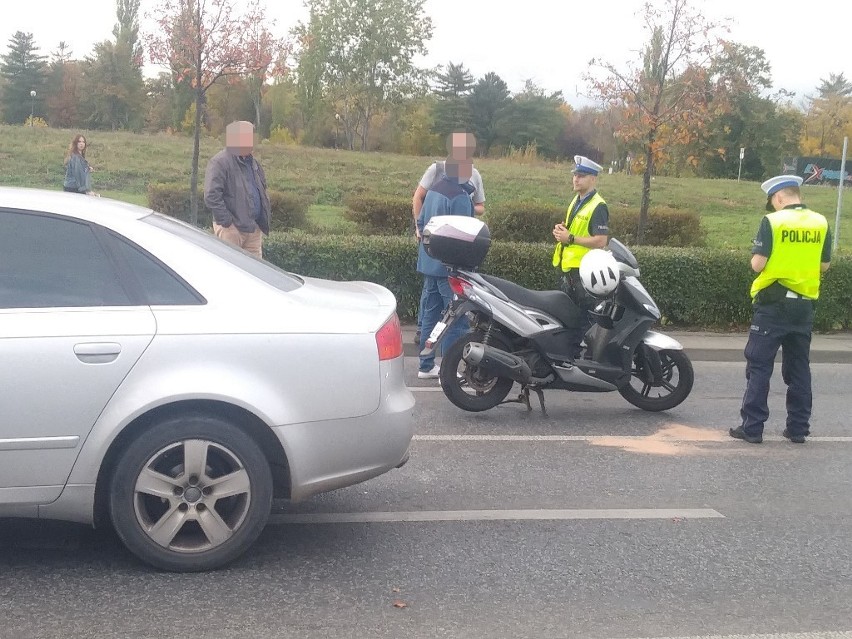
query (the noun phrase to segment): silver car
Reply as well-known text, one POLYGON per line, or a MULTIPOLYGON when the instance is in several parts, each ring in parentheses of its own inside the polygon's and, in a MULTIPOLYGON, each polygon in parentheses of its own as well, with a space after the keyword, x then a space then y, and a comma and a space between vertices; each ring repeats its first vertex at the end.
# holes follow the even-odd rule
MULTIPOLYGON (((154 567, 177 571, 209 570, 234 560, 252 544, 267 522, 273 497, 299 502, 310 496, 367 480, 406 463, 412 434, 414 398, 403 382, 402 336, 393 293, 370 282, 336 282, 293 275, 184 223, 141 207, 102 198, 34 189, 0 188, 0 517, 36 517, 112 526, 131 552, 154 567)), ((341 271, 345 273, 347 255, 339 255, 341 271)))

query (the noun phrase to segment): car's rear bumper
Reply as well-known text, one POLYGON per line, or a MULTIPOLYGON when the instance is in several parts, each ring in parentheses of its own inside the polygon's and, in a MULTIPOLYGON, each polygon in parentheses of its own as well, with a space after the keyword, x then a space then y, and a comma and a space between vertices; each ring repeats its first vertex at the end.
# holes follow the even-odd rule
MULTIPOLYGON (((414 433, 414 395, 405 387, 402 372, 402 357, 382 364, 382 398, 378 410, 366 416, 286 425, 273 428, 286 453, 290 472, 291 501, 300 501, 312 495, 359 483, 402 465, 408 460, 410 443, 414 433)), ((332 394, 328 401, 334 401, 332 394)))

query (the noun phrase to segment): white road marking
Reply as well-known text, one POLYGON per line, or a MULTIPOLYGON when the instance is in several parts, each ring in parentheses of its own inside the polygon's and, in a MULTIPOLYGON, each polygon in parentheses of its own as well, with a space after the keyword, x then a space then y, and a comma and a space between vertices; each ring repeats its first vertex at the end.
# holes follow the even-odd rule
POLYGON ((678 637, 632 638, 635 639, 852 639, 852 631, 828 631, 824 632, 794 633, 759 634, 739 635, 711 635, 678 637))
POLYGON ((275 525, 302 523, 375 523, 408 522, 465 521, 555 520, 640 519, 693 519, 724 518, 723 514, 711 509, 661 509, 563 509, 491 510, 422 511, 333 513, 310 513, 276 514, 270 516, 269 523, 275 525))
MULTIPOLYGON (((439 442, 581 442, 612 441, 613 439, 640 440, 648 439, 647 435, 617 435, 612 435, 453 435, 417 435, 413 436, 413 441, 439 442)), ((807 442, 822 443, 852 443, 852 436, 811 436, 807 438, 807 442)), ((664 441, 672 443, 700 443, 704 444, 717 443, 744 443, 733 438, 728 438, 721 441, 699 441, 688 438, 668 438, 664 441)), ((779 435, 763 435, 764 442, 769 441, 786 442, 787 440, 779 435)))

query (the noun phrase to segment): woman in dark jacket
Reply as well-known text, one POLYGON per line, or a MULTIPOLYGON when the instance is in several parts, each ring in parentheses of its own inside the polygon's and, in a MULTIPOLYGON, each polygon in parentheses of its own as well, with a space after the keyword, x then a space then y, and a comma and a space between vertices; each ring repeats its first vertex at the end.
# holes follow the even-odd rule
POLYGON ((85 157, 86 147, 86 138, 81 134, 77 134, 73 139, 70 145, 65 161, 65 168, 64 191, 69 192, 92 195, 98 195, 91 190, 91 175, 92 169, 85 157))

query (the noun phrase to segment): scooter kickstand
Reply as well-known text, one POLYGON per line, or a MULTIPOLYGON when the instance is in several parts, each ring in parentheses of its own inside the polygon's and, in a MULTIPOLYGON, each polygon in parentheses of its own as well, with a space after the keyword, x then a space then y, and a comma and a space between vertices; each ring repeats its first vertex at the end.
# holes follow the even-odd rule
POLYGON ((529 390, 527 387, 523 387, 522 391, 517 401, 526 405, 528 412, 532 412, 529 395, 529 390))
MULTIPOLYGON (((532 412, 532 408, 530 400, 530 388, 525 386, 522 390, 517 399, 509 400, 505 400, 500 404, 511 403, 519 403, 524 404, 527 408, 528 412, 532 412)), ((538 388, 531 389, 537 394, 542 412, 545 417, 547 414, 544 403, 544 399, 542 390, 538 388)))
MULTIPOLYGON (((542 413, 545 416, 547 416, 547 412, 544 403, 543 391, 539 388, 533 388, 537 395, 539 400, 542 413)), ((528 390, 527 395, 528 397, 528 390)))

